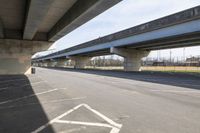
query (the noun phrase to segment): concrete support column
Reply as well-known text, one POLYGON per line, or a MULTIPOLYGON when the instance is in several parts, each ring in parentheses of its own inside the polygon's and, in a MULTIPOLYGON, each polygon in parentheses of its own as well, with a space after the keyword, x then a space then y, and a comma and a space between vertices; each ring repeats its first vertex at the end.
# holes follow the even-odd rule
POLYGON ((0 74, 4 74, 2 75, 9 74, 31 74, 31 58, 33 54, 39 51, 42 51, 47 49, 51 44, 50 42, 32 41, 17 40, 5 39, 0 39, 0 74))
POLYGON ((43 61, 39 63, 39 66, 42 67, 47 67, 47 62, 43 61))
POLYGON ((141 59, 144 57, 148 56, 148 55, 150 51, 138 50, 133 49, 117 48, 111 48, 110 52, 114 54, 116 54, 120 56, 124 57, 124 70, 127 71, 140 71, 141 63, 141 59))
POLYGON ((40 67, 47 67, 48 65, 48 60, 45 60, 40 62, 40 67))
POLYGON ((91 57, 83 56, 74 56, 69 58, 71 58, 72 65, 73 64, 74 64, 74 68, 79 69, 84 69, 89 61, 90 61, 91 57))
POLYGON ((41 62, 37 62, 37 66, 39 67, 43 66, 41 64, 41 62))
POLYGON ((44 66, 46 63, 46 67, 55 67, 55 61, 50 59, 49 59, 45 61, 44 66))
POLYGON ((33 61, 32 66, 38 67, 39 65, 39 63, 38 62, 34 62, 33 61))
POLYGON ((66 58, 62 58, 60 59, 56 59, 56 63, 57 61, 56 67, 65 67, 65 62, 66 64, 67 60, 66 58))
POLYGON ((42 67, 42 64, 44 63, 40 62, 38 63, 38 67, 42 67))

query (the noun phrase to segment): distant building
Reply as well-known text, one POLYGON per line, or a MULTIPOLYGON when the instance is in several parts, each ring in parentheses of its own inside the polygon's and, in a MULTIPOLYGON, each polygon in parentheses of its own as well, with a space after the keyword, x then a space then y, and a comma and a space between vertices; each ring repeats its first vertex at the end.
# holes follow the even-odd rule
POLYGON ((159 61, 150 60, 146 61, 143 61, 142 64, 144 66, 166 66, 166 63, 163 61, 159 61))
POLYGON ((163 61, 155 61, 154 63, 153 61, 153 66, 166 66, 165 62, 163 61))
POLYGON ((154 61, 152 60, 144 60, 146 61, 142 61, 142 66, 153 66, 154 61))
POLYGON ((187 58, 185 62, 186 65, 189 66, 200 66, 200 57, 189 57, 191 58, 187 58))

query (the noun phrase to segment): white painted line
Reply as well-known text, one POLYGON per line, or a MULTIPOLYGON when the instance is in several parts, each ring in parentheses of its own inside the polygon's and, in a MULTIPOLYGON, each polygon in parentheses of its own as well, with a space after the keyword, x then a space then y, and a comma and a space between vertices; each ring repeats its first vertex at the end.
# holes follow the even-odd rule
POLYGON ((113 129, 109 132, 112 133, 119 133, 120 129, 118 128, 111 128, 113 129))
MULTIPOLYGON (((18 87, 18 88, 28 86, 34 86, 39 84, 43 82, 47 82, 45 81, 38 81, 40 82, 35 82, 30 84, 26 84, 18 87)), ((2 90, 12 89, 10 87, 6 87, 4 88, 0 88, 0 92, 2 90)), ((13 88, 14 88, 14 87, 13 86, 13 88)))
POLYGON ((57 117, 53 119, 47 123, 43 125, 31 133, 37 133, 41 131, 50 125, 54 123, 58 123, 71 124, 78 125, 91 126, 102 127, 111 128, 111 129, 110 133, 119 133, 120 130, 122 126, 122 124, 115 123, 115 122, 110 119, 99 112, 93 109, 89 106, 86 104, 81 104, 71 109, 57 117), (68 115, 79 108, 83 106, 89 110, 103 119, 110 124, 100 123, 96 123, 86 122, 76 121, 60 120, 62 118, 67 115, 68 115))
POLYGON ((60 123, 71 124, 76 125, 80 125, 91 126, 104 127, 113 128, 113 126, 107 124, 99 123, 95 123, 85 122, 71 121, 60 120, 57 120, 53 122, 60 123))
POLYGON ((57 120, 58 120, 63 117, 69 114, 75 110, 82 106, 83 105, 79 105, 77 106, 72 109, 71 109, 68 111, 57 117, 53 119, 47 123, 43 125, 34 131, 30 132, 33 133, 37 133, 41 131, 53 123, 57 120))
POLYGON ((0 88, 0 92, 2 90, 5 90, 9 88, 7 87, 3 88, 0 88))
POLYGON ((53 103, 58 103, 68 101, 79 100, 88 98, 86 97, 77 97, 75 98, 63 99, 53 100, 45 102, 40 102, 42 103, 35 102, 21 105, 15 105, 17 106, 13 105, 4 107, 0 107, 0 109, 6 109, 10 108, 8 109, 12 108, 21 107, 35 105, 41 105, 53 103))
POLYGON ((0 105, 7 103, 14 102, 24 99, 29 98, 31 97, 40 95, 52 92, 65 89, 67 88, 61 88, 59 89, 54 89, 47 91, 42 92, 33 94, 26 96, 18 98, 5 101, 1 102, 0 101, 0 105))
MULTIPOLYGON (((24 79, 14 79, 2 81, 0 83, 4 83, 17 81, 21 81, 28 80, 28 76, 27 79, 22 78, 24 79)), ((35 78, 37 77, 33 77, 30 79, 35 78)), ((29 76, 29 78, 30 78, 30 77, 29 76)))
POLYGON ((119 128, 123 127, 122 126, 121 124, 118 124, 113 121, 104 115, 97 111, 93 109, 89 106, 87 104, 83 104, 83 106, 84 106, 91 111, 106 121, 113 126, 119 128))
POLYGON ((27 84, 26 84, 20 87, 31 86, 37 85, 41 83, 45 82, 47 81, 37 81, 39 82, 35 82, 27 84))
POLYGON ((73 108, 59 116, 54 119, 54 121, 55 121, 62 118, 63 117, 67 115, 76 110, 82 106, 84 105, 81 104, 73 108))
POLYGON ((14 79, 12 80, 1 81, 0 83, 4 83, 17 81, 23 81, 28 79, 14 79))

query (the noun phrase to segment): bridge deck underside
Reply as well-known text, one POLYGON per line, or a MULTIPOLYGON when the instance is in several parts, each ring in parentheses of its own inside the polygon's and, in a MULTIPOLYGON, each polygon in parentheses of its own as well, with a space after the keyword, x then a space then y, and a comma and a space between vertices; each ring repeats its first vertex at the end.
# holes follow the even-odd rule
MULTIPOLYGON (((154 40, 141 42, 139 43, 128 44, 123 46, 120 46, 117 48, 139 49, 137 50, 153 50, 164 49, 173 48, 189 46, 195 46, 200 45, 200 32, 195 32, 193 33, 170 37, 162 38, 154 40)), ((93 51, 83 52, 81 53, 68 55, 64 53, 61 55, 60 53, 60 56, 52 57, 53 58, 65 58, 69 56, 86 56, 93 57, 97 56, 110 55, 110 48, 103 48, 105 49, 101 49, 93 51)))
POLYGON ((162 38, 155 40, 142 42, 140 43, 131 44, 124 47, 128 48, 140 49, 149 50, 153 50, 164 49, 173 48, 189 46, 193 46, 200 45, 200 32, 196 32, 191 34, 186 34, 177 36, 162 38))
POLYGON ((62 57, 77 56, 81 55, 88 56, 94 56, 111 54, 110 51, 111 48, 122 48, 142 50, 146 50, 148 51, 162 49, 174 48, 190 46, 195 46, 200 44, 200 6, 193 8, 162 18, 143 24, 118 32, 81 44, 49 55, 41 57, 35 60, 41 60, 57 58, 62 57))

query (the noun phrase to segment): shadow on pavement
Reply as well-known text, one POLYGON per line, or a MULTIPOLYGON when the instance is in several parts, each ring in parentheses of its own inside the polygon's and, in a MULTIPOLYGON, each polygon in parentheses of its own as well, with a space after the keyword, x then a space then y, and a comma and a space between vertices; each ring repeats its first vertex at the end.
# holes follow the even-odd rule
MULTIPOLYGON (((26 98, 26 96, 34 95, 35 93, 33 89, 27 76, 21 75, 15 75, 11 76, 0 76, 0 133, 27 133, 31 132, 35 130, 49 121, 42 106, 41 106, 40 102, 37 97, 38 96, 33 96, 26 98), (32 103, 39 103, 33 106, 23 106, 29 104, 32 103)), ((48 133, 54 133, 53 127, 49 127, 48 129, 48 133)))
POLYGON ((106 76, 113 77, 128 79, 140 81, 142 81, 154 83, 169 85, 181 87, 183 87, 200 90, 200 75, 197 74, 197 75, 182 73, 172 73, 154 72, 129 72, 110 70, 99 70, 85 69, 81 69, 63 68, 47 68, 49 69, 62 70, 64 71, 77 72, 91 74, 106 76))

